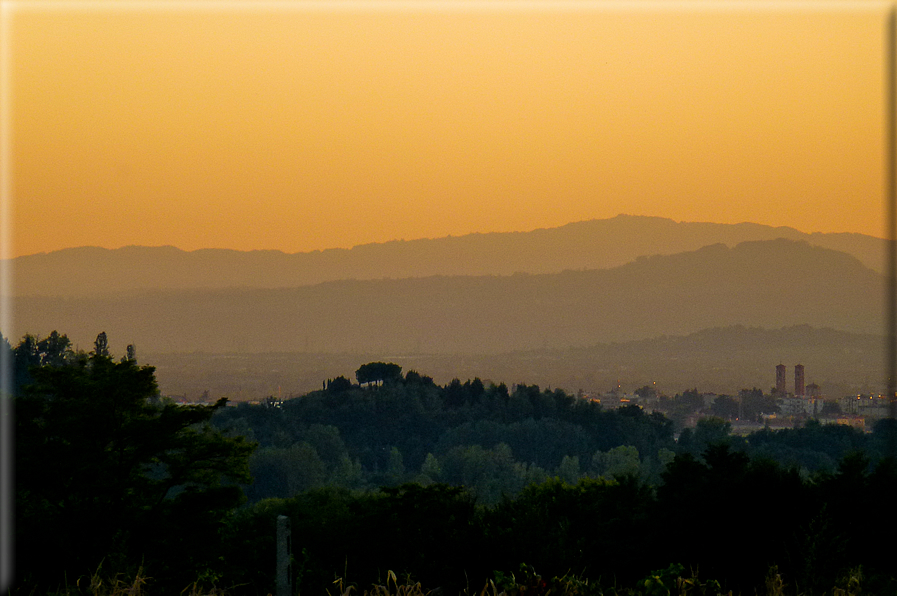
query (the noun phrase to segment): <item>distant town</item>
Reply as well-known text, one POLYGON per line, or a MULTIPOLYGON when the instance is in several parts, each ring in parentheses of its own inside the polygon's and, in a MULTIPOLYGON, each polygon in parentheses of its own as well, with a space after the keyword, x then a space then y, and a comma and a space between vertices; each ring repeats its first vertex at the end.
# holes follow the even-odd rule
POLYGON ((733 434, 746 435, 762 428, 790 428, 801 425, 811 418, 825 424, 840 424, 871 432, 871 427, 876 421, 889 417, 890 411, 887 395, 862 393, 837 397, 825 395, 817 383, 806 383, 805 365, 797 364, 793 370, 793 383, 789 391, 787 366, 781 363, 775 367, 775 384, 767 394, 760 389, 741 389, 734 395, 700 392, 696 389, 671 396, 665 395, 652 386, 646 386, 629 393, 619 385, 601 394, 581 393, 580 396, 608 408, 636 405, 649 412, 660 412, 673 419, 683 427, 694 427, 701 418, 714 416, 731 421, 733 434))
MULTIPOLYGON (((576 397, 598 404, 607 409, 616 409, 628 406, 637 406, 647 413, 661 413, 674 422, 677 428, 694 428, 701 419, 708 417, 720 418, 729 422, 732 434, 744 436, 764 428, 792 428, 801 426, 811 419, 823 424, 835 424, 849 426, 870 433, 875 422, 889 417, 889 402, 884 394, 861 393, 841 396, 826 395, 821 386, 813 382, 807 383, 804 364, 796 364, 793 369, 793 385, 788 385, 788 366, 779 363, 774 369, 774 385, 767 392, 759 388, 741 389, 732 394, 703 392, 695 388, 671 395, 666 394, 653 383, 628 391, 619 383, 606 392, 577 391, 576 397)), ((286 396, 279 392, 261 399, 233 400, 227 405, 236 406, 240 403, 278 407, 286 400, 302 396, 291 392, 286 396)), ((213 404, 217 399, 205 390, 200 398, 189 399, 187 395, 170 395, 166 397, 179 404, 213 404)), ((511 393, 515 391, 517 385, 511 385, 511 393)))

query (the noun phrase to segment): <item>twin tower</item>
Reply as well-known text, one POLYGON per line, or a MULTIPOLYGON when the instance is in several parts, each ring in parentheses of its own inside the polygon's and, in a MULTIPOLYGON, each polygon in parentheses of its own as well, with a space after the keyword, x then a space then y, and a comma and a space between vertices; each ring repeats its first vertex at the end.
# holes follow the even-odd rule
MULTIPOLYGON (((794 395, 798 397, 802 397, 806 395, 804 368, 802 364, 796 364, 794 371, 794 395)), ((786 388, 786 366, 782 364, 776 365, 776 385, 775 389, 777 394, 784 395, 787 393, 786 388)))

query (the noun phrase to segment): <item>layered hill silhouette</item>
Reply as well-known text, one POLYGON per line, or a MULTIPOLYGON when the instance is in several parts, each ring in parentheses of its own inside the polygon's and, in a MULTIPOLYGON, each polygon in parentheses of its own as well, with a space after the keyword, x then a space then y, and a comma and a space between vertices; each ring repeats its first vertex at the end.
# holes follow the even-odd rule
POLYGON ((802 242, 779 240, 742 242, 734 247, 717 244, 673 255, 641 257, 632 262, 608 269, 539 274, 410 277, 405 279, 343 280, 289 288, 157 290, 125 294, 73 297, 32 296, 16 301, 16 336, 29 332, 45 335, 56 328, 87 348, 99 330, 123 344, 134 343, 144 352, 374 352, 382 354, 486 354, 520 350, 561 348, 692 333, 705 328, 741 325, 774 328, 802 324, 857 333, 878 333, 882 324, 884 278, 851 255, 802 242))
POLYGON ((730 224, 676 222, 666 218, 622 215, 609 219, 578 222, 556 228, 514 233, 493 233, 362 245, 351 248, 289 254, 277 251, 241 251, 218 249, 205 249, 188 252, 172 247, 125 247, 113 250, 94 247, 81 247, 14 258, 15 295, 82 296, 146 290, 249 288, 287 288, 347 279, 397 279, 410 277, 508 275, 519 272, 534 274, 557 273, 566 270, 605 269, 620 266, 641 256, 677 254, 720 242, 731 247, 741 242, 781 238, 806 241, 813 245, 849 253, 874 270, 883 272, 884 240, 861 234, 807 234, 788 227, 773 227, 750 223, 730 224))

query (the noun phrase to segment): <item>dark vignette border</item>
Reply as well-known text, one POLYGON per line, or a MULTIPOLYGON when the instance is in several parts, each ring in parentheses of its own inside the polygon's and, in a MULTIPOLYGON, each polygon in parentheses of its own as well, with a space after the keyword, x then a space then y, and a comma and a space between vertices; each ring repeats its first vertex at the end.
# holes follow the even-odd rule
MULTIPOLYGON (((893 3, 888 10, 885 22, 885 73, 886 80, 885 114, 886 142, 885 159, 886 187, 885 200, 888 280, 884 305, 886 309, 886 362, 889 415, 892 420, 897 418, 897 3, 893 3)), ((11 229, 10 213, 13 200, 11 168, 9 164, 12 143, 10 129, 10 70, 12 49, 9 42, 9 30, 17 2, 10 0, 0 0, 0 107, 0 326, 8 329, 13 317, 14 304, 10 296, 13 272, 10 261, 11 229)), ((13 496, 14 466, 14 437, 12 389, 12 364, 8 350, 0 350, 0 591, 7 592, 12 582, 14 569, 14 500, 13 496)), ((890 432, 888 449, 891 457, 897 456, 897 434, 890 432)))

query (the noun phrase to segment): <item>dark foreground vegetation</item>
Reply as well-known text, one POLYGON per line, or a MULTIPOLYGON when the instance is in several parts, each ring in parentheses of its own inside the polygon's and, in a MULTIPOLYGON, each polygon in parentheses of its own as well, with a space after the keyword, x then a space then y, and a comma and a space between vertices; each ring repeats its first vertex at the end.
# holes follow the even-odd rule
POLYGON ((379 362, 361 367, 355 380, 331 379, 321 391, 281 403, 226 408, 222 400, 211 406, 179 406, 159 398, 152 367, 138 365, 133 352, 113 360, 101 333, 91 354, 73 353, 65 336, 54 334, 43 340, 27 337, 12 350, 16 366, 16 517, 17 577, 13 594, 90 593, 90 577, 146 578, 140 588, 151 594, 224 588, 235 594, 265 594, 274 592, 275 526, 278 514, 291 518, 294 590, 306 595, 344 592, 348 585, 420 585, 447 594, 479 594, 484 586, 508 594, 764 594, 896 594, 897 572, 892 546, 897 526, 890 504, 897 492, 897 464, 884 452, 894 421, 881 422, 872 434, 814 424, 786 433, 762 432, 742 440, 729 436, 724 422, 709 419, 677 444, 670 420, 632 407, 611 412, 557 390, 456 381, 441 388, 424 376, 379 362))

